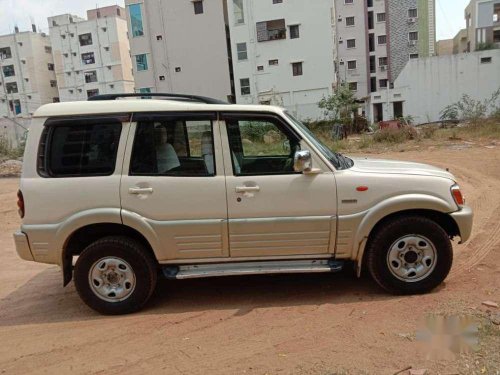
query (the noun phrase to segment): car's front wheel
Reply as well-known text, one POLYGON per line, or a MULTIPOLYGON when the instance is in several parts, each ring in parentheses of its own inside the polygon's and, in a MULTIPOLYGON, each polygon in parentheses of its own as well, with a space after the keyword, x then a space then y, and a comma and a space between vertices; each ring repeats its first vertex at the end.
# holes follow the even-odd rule
POLYGON ((93 309, 103 314, 121 314, 130 313, 141 309, 153 293, 157 279, 157 269, 156 264, 143 245, 130 238, 118 236, 111 236, 96 241, 83 250, 76 263, 74 272, 76 289, 84 302, 93 309))
POLYGON ((447 276, 452 266, 453 254, 450 238, 441 226, 429 218, 417 216, 396 217, 378 229, 370 239, 367 250, 367 266, 372 276, 378 284, 391 293, 400 294, 414 294, 428 292, 442 283, 447 276))

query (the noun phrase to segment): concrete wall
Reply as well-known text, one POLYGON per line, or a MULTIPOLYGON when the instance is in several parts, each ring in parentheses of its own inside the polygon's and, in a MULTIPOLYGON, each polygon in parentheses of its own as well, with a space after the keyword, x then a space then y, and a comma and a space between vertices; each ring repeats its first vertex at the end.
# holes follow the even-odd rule
MULTIPOLYGON (((391 107, 394 101, 404 101, 404 116, 411 115, 417 123, 439 121, 441 112, 446 106, 458 102, 465 93, 475 100, 482 100, 490 98, 493 92, 500 88, 500 49, 480 52, 416 59, 408 63, 396 81, 393 90, 382 91, 371 96, 371 112, 374 103, 382 103, 384 107, 384 120, 392 119, 391 107), (491 62, 485 59, 491 58, 491 62)), ((369 118, 373 120, 372 114, 369 118)))
POLYGON ((141 4, 144 35, 135 37, 129 31, 132 59, 133 61, 136 91, 147 88, 153 92, 169 92, 209 96, 223 100, 228 100, 232 93, 226 31, 226 22, 224 18, 224 4, 222 0, 203 1, 203 14, 195 14, 193 2, 185 0, 157 0, 153 1, 131 0, 126 0, 129 29, 131 31, 129 4, 141 4), (135 55, 146 54, 148 61, 148 71, 138 71, 135 62, 135 55))

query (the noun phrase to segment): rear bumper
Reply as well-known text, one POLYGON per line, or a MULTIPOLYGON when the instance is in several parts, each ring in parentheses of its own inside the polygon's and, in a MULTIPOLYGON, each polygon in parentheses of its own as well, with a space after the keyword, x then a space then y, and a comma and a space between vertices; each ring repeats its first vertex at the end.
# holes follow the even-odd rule
POLYGON ((20 231, 13 233, 16 250, 19 257, 24 260, 30 261, 34 261, 34 259, 29 246, 28 238, 26 234, 20 231))
POLYGON ((450 215, 456 222, 460 232, 461 239, 460 243, 464 243, 470 238, 472 230, 473 220, 473 212, 471 208, 467 206, 463 206, 461 210, 450 214, 450 215))

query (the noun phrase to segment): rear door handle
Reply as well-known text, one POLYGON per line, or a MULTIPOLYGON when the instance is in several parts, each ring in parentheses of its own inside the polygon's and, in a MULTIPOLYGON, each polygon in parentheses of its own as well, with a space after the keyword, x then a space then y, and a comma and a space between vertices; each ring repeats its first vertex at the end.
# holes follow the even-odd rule
POLYGON ((152 194, 153 192, 153 188, 129 188, 129 194, 135 195, 148 194, 152 194))
POLYGON ((260 187, 258 186, 244 186, 242 187, 236 187, 236 193, 243 193, 254 192, 258 192, 260 191, 260 187))

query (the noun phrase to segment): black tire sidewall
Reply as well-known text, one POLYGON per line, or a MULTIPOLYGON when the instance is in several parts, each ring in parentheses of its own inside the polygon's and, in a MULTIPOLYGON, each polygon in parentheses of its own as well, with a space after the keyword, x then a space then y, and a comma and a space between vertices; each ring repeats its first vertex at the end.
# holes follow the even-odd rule
POLYGON ((87 247, 81 254, 76 263, 74 273, 76 289, 82 299, 88 306, 102 314, 107 314, 111 315, 124 314, 139 310, 147 301, 150 297, 154 289, 156 282, 156 270, 152 263, 152 261, 145 253, 143 246, 133 240, 119 237, 109 237, 97 241, 87 247), (114 257, 119 258, 127 262, 135 273, 136 283, 134 290, 127 299, 119 302, 110 302, 103 300, 96 295, 89 284, 89 273, 91 268, 96 262, 105 257, 114 257))
POLYGON ((453 260, 453 253, 450 239, 445 231, 436 223, 429 219, 421 217, 404 217, 393 221, 379 230, 372 242, 369 251, 369 266, 370 272, 374 278, 382 287, 391 292, 397 294, 415 294, 428 292, 442 283, 450 271, 453 260), (411 234, 420 235, 428 239, 435 247, 437 254, 437 260, 434 270, 425 278, 416 282, 404 282, 392 274, 387 263, 387 257, 391 247, 398 239, 411 234))

